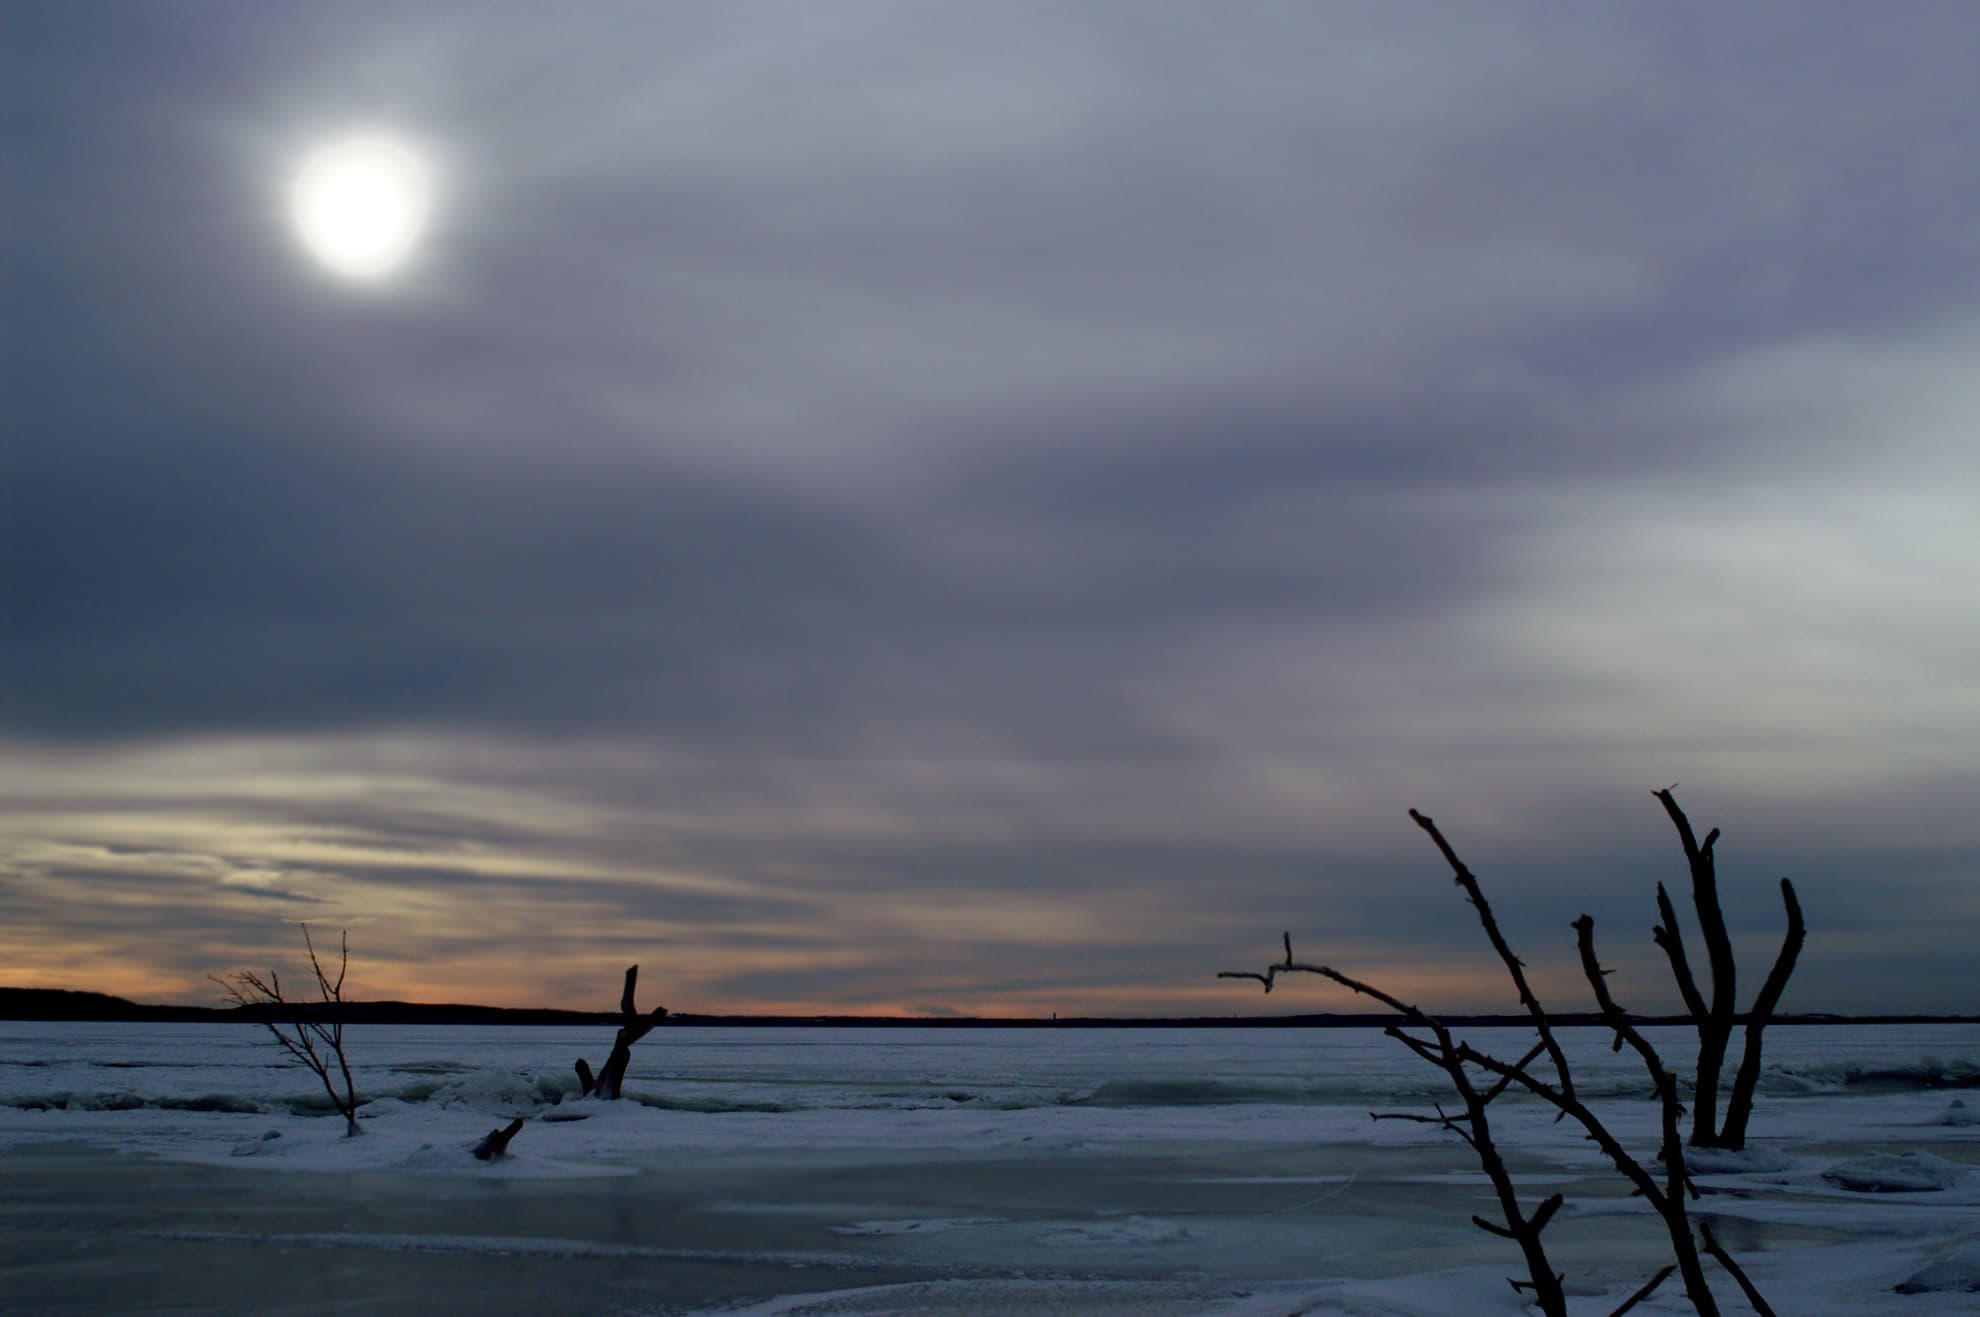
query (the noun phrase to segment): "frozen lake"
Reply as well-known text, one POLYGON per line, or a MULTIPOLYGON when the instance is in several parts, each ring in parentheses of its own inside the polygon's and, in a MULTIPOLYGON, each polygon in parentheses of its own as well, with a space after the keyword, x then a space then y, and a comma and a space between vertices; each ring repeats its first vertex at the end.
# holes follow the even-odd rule
MULTIPOLYGON (((1420 1111, 1448 1097, 1441 1076, 1374 1029, 661 1028, 635 1047, 624 1104, 575 1102, 574 1059, 602 1063, 611 1029, 373 1026, 348 1031, 367 1135, 347 1141, 314 1082, 253 1026, 0 1022, 0 1158, 12 1243, 0 1259, 0 1306, 38 1307, 35 1296, 102 1308, 173 1293, 193 1309, 260 1307, 216 1279, 301 1268, 329 1306, 391 1312, 517 1297, 547 1310, 825 1314, 876 1312, 1416 1313, 1520 1311, 1502 1278, 1519 1273, 1516 1250, 1470 1225, 1473 1211, 1490 1216, 1489 1192, 1464 1146, 1430 1125, 1369 1121, 1370 1109, 1420 1111), (509 1116, 530 1118, 507 1160, 476 1163, 466 1149, 509 1116), (88 1269, 52 1262, 49 1248, 88 1252, 88 1269)), ((1980 1188, 1980 1026, 1797 1026, 1772 1029, 1749 1158, 1704 1177, 1701 1207, 1783 1312, 1979 1312, 1980 1188)), ((1656 1223, 1571 1126, 1530 1100, 1508 1095, 1494 1123, 1532 1197, 1561 1188, 1570 1200, 1547 1239, 1585 1311, 1605 1313, 1665 1260, 1656 1223)), ((1580 1087, 1644 1160, 1654 1153, 1654 1112, 1640 1068, 1599 1030, 1564 1030, 1580 1087)), ((1472 1030, 1474 1040, 1516 1057, 1525 1031, 1472 1030)), ((1650 1031, 1681 1072, 1690 1032, 1650 1031)), ((1637 1312, 1688 1312, 1673 1283, 1637 1312)))
MULTIPOLYGON (((1012 1110, 1058 1107, 1193 1111, 1223 1105, 1363 1108, 1446 1097, 1444 1079, 1376 1029, 1234 1028, 663 1027, 634 1049, 627 1094, 662 1110, 766 1113, 829 1110, 1012 1110)), ((67 1104, 87 1108, 171 1107, 193 1100, 258 1108, 313 1107, 322 1097, 313 1078, 288 1062, 261 1029, 231 1024, 88 1024, 0 1021, 0 1107, 67 1104)), ((581 1054, 597 1066, 609 1049, 611 1028, 380 1025, 349 1028, 347 1045, 367 1097, 419 1103, 479 1103, 518 1114, 576 1093, 573 1063, 581 1054)), ((1846 1100, 1893 1092, 1980 1089, 1980 1025, 1807 1025, 1768 1031, 1763 1097, 1846 1100)), ((1580 1086, 1593 1093, 1627 1097, 1644 1089, 1640 1063, 1611 1051, 1606 1030, 1562 1029, 1580 1086)), ((1651 1028, 1645 1033, 1681 1071, 1694 1046, 1688 1028, 1651 1028)), ((1531 1039, 1524 1029, 1474 1029, 1466 1036, 1511 1057, 1531 1039)))

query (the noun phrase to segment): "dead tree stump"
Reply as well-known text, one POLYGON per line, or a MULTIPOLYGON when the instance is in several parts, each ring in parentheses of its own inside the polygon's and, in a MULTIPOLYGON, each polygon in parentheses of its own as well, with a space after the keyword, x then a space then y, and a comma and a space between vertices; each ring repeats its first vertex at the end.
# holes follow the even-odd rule
POLYGON ((665 1006, 656 1006, 649 1014, 641 1015, 635 1008, 635 990, 638 965, 633 965, 626 970, 620 1007, 621 1023, 608 1058, 602 1070, 595 1075, 587 1062, 581 1058, 576 1061, 575 1068, 582 1086, 582 1096, 615 1100, 621 1097, 624 1078, 629 1065, 631 1046, 647 1034, 667 1013, 665 1006))
POLYGON ((1675 908, 1663 884, 1656 886, 1659 922, 1652 931, 1655 942, 1665 951, 1686 1009, 1697 1031, 1698 1051, 1694 1084, 1692 1146, 1743 1150, 1761 1067, 1762 1035, 1779 1002, 1806 938, 1803 917, 1792 883, 1784 877, 1779 881, 1789 926, 1776 959, 1747 1018, 1743 1054, 1729 1092, 1723 1126, 1718 1121, 1721 1076, 1736 1021, 1736 966, 1718 892, 1714 847, 1721 833, 1712 827, 1701 843, 1670 788, 1654 792, 1678 832, 1691 876, 1695 911, 1707 955, 1710 995, 1699 984, 1688 958, 1675 908))
POLYGON ((490 1161, 504 1156, 509 1143, 522 1128, 524 1124, 523 1118, 515 1118, 507 1127, 491 1130, 472 1151, 474 1156, 479 1160, 490 1161))

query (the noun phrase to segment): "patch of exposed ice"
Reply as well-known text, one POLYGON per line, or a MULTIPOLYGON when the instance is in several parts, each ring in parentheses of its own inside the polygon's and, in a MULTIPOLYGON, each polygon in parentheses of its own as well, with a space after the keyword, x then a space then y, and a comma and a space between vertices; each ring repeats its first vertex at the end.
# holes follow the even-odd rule
POLYGON ((1684 1162, 1687 1170, 1698 1175, 1743 1175, 1784 1172, 1791 1166, 1789 1158, 1773 1148, 1757 1147, 1740 1150, 1701 1147, 1684 1149, 1684 1162))
POLYGON ((870 1261, 858 1254, 817 1250, 759 1250, 690 1248, 619 1243, 572 1237, 329 1231, 270 1233, 246 1231, 185 1230, 140 1231, 146 1237, 171 1241, 214 1242, 279 1248, 364 1249, 386 1252, 571 1259, 594 1258, 612 1259, 635 1258, 662 1260, 733 1263, 770 1267, 854 1267, 870 1261))
POLYGON ((1328 1174, 1280 1175, 1267 1174, 1218 1176, 1186 1176, 1174 1178, 1173 1183, 1198 1184, 1276 1185, 1281 1184, 1326 1184, 1350 1182, 1356 1177, 1351 1173, 1326 1173, 1328 1174))
POLYGON ((1937 1255, 1895 1287, 1897 1293, 1909 1295, 1926 1294, 1980 1293, 1980 1237, 1968 1239, 1937 1255))
POLYGON ((1076 1223, 1038 1236, 1038 1242, 1049 1247, 1072 1248, 1144 1247, 1184 1241, 1195 1237, 1195 1232, 1174 1221, 1135 1215, 1118 1219, 1076 1223))
POLYGON ((862 1221, 830 1227, 832 1233, 851 1236, 873 1237, 912 1234, 938 1234, 957 1229, 1004 1224, 1004 1218, 988 1217, 959 1217, 955 1218, 908 1218, 862 1221))
POLYGON ((1966 1168, 1928 1152, 1912 1151, 1901 1153, 1881 1153, 1832 1166, 1821 1174, 1824 1180, 1845 1190, 1864 1193, 1912 1193, 1942 1191, 1956 1187, 1967 1173, 1966 1168))
POLYGON ((1449 1317, 1453 1293, 1467 1295, 1465 1312, 1483 1317, 1523 1317, 1529 1310, 1499 1279, 1483 1270, 1470 1270, 1344 1281, 1302 1281, 1208 1288, 1186 1279, 1156 1281, 1082 1278, 1027 1278, 946 1279, 793 1294, 753 1303, 700 1310, 698 1317, 896 1317, 900 1314, 949 1314, 958 1317, 1055 1317, 1066 1312, 1132 1314, 1136 1317, 1408 1317, 1449 1317))
POLYGON ((1980 1112, 1969 1107, 1962 1098, 1954 1098, 1949 1104, 1944 1112, 1927 1123, 1937 1126, 1952 1127, 1963 1127, 1980 1126, 1980 1112))
POLYGON ((1311 1286, 1274 1286, 1258 1291, 1238 1289, 1206 1294, 1191 1282, 1029 1277, 1024 1278, 942 1279, 790 1294, 756 1302, 700 1310, 694 1317, 889 1317, 905 1314, 967 1314, 971 1317, 1054 1317, 1069 1312, 1133 1314, 1137 1317, 1273 1317, 1315 1311, 1305 1300, 1313 1296, 1311 1286))

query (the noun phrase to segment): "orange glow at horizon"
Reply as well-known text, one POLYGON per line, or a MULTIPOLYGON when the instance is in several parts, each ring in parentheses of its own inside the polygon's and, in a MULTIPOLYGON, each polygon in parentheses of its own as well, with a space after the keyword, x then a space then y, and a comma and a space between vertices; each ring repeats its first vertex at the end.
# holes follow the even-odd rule
MULTIPOLYGON (((609 1011, 615 1008, 624 967, 639 962, 641 1006, 665 1005, 676 1014, 1000 1018, 1199 1016, 1211 1018, 1322 1014, 1382 1015, 1381 1004, 1305 975, 1283 978, 1269 996, 1245 980, 1217 982, 1207 967, 1200 983, 1137 981, 1072 988, 979 986, 962 975, 932 976, 926 993, 860 992, 862 956, 845 956, 845 990, 813 998, 715 991, 705 975, 673 965, 663 949, 635 960, 594 952, 545 966, 519 949, 516 963, 497 966, 460 962, 419 963, 367 955, 361 937, 353 936, 348 994, 353 1000, 609 1011)), ((102 992, 144 1004, 216 1005, 221 995, 205 974, 274 967, 290 984, 308 984, 307 964, 299 936, 294 944, 243 957, 215 947, 204 970, 146 966, 111 944, 51 949, 0 938, 0 986, 102 992)), ((1462 967, 1392 958, 1355 974, 1431 1012, 1516 1014, 1520 1007, 1497 963, 1462 967)), ((1588 1008, 1575 980, 1534 975, 1542 998, 1576 1012, 1588 1008)), ((319 954, 334 954, 334 936, 315 926, 319 954)), ((869 963, 884 968, 887 957, 876 953, 869 963)))
MULTIPOLYGON (((1158 892, 1141 873, 1100 875, 1091 886, 950 887, 922 892, 820 865, 762 866, 746 859, 768 825, 759 806, 692 815, 510 783, 464 785, 500 748, 458 749, 429 761, 396 744, 242 742, 90 755, 49 755, 0 768, 12 804, 0 810, 0 857, 12 865, 11 888, 39 921, 0 928, 0 985, 107 992, 145 1003, 210 1005, 219 997, 207 975, 276 967, 290 982, 309 983, 298 923, 308 921, 322 945, 349 930, 351 998, 611 1011, 626 964, 641 964, 641 1003, 701 1015, 1243 1016, 1380 1013, 1380 1006, 1315 977, 1291 976, 1265 997, 1254 983, 1216 980, 1218 970, 1257 970, 1281 955, 1276 936, 1177 879, 1158 892)), ((1312 938, 1339 968, 1433 1012, 1517 1012, 1504 972, 1459 908, 1436 925, 1451 951, 1393 936, 1312 938)), ((1663 1010, 1668 975, 1639 974, 1654 951, 1618 946, 1610 955, 1630 1009, 1663 1010)), ((1589 1006, 1568 946, 1531 968, 1542 999, 1565 1011, 1589 1006)), ((777 843, 795 855, 847 843, 836 820, 820 835, 800 830, 777 843)))

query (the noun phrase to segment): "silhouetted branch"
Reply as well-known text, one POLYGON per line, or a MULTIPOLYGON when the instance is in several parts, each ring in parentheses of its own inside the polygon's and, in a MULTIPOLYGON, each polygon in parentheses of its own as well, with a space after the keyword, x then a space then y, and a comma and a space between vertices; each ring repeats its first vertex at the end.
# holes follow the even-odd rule
POLYGON ((656 1007, 646 1015, 640 1015, 635 1008, 635 991, 638 966, 633 964, 625 973, 620 1009, 622 1022, 615 1037, 612 1049, 602 1070, 595 1077, 587 1062, 580 1058, 574 1064, 582 1086, 582 1096, 616 1100, 622 1096, 623 1081, 630 1062, 630 1048, 667 1015, 666 1007, 656 1007))
POLYGON ((1666 1179, 1662 1194, 1651 1194, 1648 1172, 1632 1159, 1616 1164, 1645 1191, 1664 1219, 1687 1292, 1701 1315, 1715 1310, 1693 1240, 1685 1204, 1686 1192, 1695 1192, 1686 1174, 1681 1126, 1683 1111, 1674 1076, 1613 998, 1594 950, 1592 917, 1584 914, 1574 922, 1581 965, 1606 1022, 1615 1032, 1619 1042, 1626 1042, 1641 1058, 1652 1079, 1660 1105, 1662 1154, 1666 1179))
POLYGON ((1653 929, 1653 940, 1664 949, 1671 964, 1673 974, 1688 1013, 1695 1019, 1703 1018, 1709 1009, 1696 985, 1683 944, 1681 929, 1665 887, 1660 881, 1655 889, 1661 922, 1653 929))
MULTIPOLYGON (((1488 1103, 1501 1094, 1512 1081, 1511 1075, 1500 1077, 1494 1085, 1482 1095, 1482 1100, 1488 1103)), ((1534 1060, 1538 1057, 1545 1048, 1544 1042, 1534 1045, 1513 1067, 1514 1071, 1522 1071, 1534 1060)))
POLYGON ((1724 1124, 1717 1119, 1720 1085, 1736 1011, 1736 965, 1717 890, 1714 845, 1720 834, 1714 827, 1700 844, 1671 787, 1655 792, 1678 833, 1692 878, 1693 900, 1707 952, 1711 986, 1709 1002, 1699 987, 1686 956, 1674 908, 1661 883, 1658 888, 1659 921, 1652 936, 1667 955, 1683 1001, 1698 1034, 1691 1143, 1696 1146, 1742 1149, 1761 1066, 1762 1035, 1794 969, 1805 935, 1801 912, 1790 881, 1782 879, 1782 892, 1788 915, 1788 933, 1747 1019, 1743 1056, 1728 1097, 1724 1124))
POLYGON ((1668 1264, 1663 1267, 1644 1285, 1627 1298, 1624 1303, 1614 1310, 1609 1317, 1621 1317, 1653 1293, 1676 1269, 1675 1264, 1668 1264))
POLYGON ((1789 927, 1778 955, 1747 1020, 1742 1060, 1729 1097, 1725 1121, 1720 1136, 1721 1147, 1742 1149, 1761 1069, 1762 1033, 1773 1014, 1796 964, 1805 939, 1803 916, 1792 883, 1784 876, 1780 885, 1789 927))
MULTIPOLYGON (((1494 1190, 1505 1223, 1502 1227, 1474 1216, 1474 1221, 1491 1234, 1517 1242, 1527 1263, 1529 1280, 1510 1282, 1516 1290, 1532 1291, 1535 1302, 1547 1317, 1566 1317, 1566 1303, 1561 1276, 1551 1268, 1541 1240, 1541 1232, 1560 1205, 1559 1194, 1548 1198, 1529 1218, 1519 1204, 1517 1189, 1492 1136, 1486 1106, 1507 1087, 1503 1080, 1482 1094, 1465 1068, 1468 1049, 1457 1042, 1442 1022, 1392 994, 1326 966, 1295 961, 1289 933, 1281 935, 1285 958, 1262 973, 1222 971, 1217 977, 1257 980, 1269 991, 1280 973, 1310 973, 1380 1002, 1414 1026, 1431 1034, 1430 1040, 1416 1037, 1393 1024, 1384 1031, 1445 1073, 1464 1105, 1463 1114, 1446 1113, 1439 1106, 1435 1117, 1371 1112, 1373 1120, 1401 1118, 1436 1124, 1458 1136, 1473 1149, 1494 1190)), ((1544 1042, 1526 1054, 1522 1066, 1538 1057, 1544 1042)), ((1475 902, 1490 917, 1481 892, 1475 902)))
POLYGON ((1572 1079, 1566 1060, 1553 1035, 1548 1017, 1529 985, 1523 971, 1523 964, 1510 948, 1500 930, 1477 880, 1430 818, 1412 808, 1408 814, 1431 838, 1453 871, 1455 881, 1463 890, 1476 911, 1488 939, 1504 965, 1516 988, 1520 1002, 1532 1016, 1542 1044, 1554 1065, 1559 1085, 1570 1099, 1573 1095, 1572 1079))
POLYGON ((356 1104, 353 1079, 344 1050, 342 989, 348 966, 348 930, 341 937, 338 971, 334 983, 322 967, 307 925, 302 926, 308 956, 322 1003, 322 1009, 308 1016, 284 997, 277 973, 271 969, 265 979, 246 969, 229 976, 208 975, 239 1006, 256 1014, 288 1056, 318 1076, 335 1109, 345 1118, 347 1138, 362 1133, 355 1116, 356 1104), (331 1074, 333 1064, 343 1084, 340 1094, 331 1074))
POLYGON ((1732 1276, 1759 1317, 1777 1317, 1773 1310, 1729 1252, 1722 1247, 1713 1235, 1708 1225, 1700 1223, 1700 1235, 1704 1249, 1732 1276))
MULTIPOLYGON (((1509 1087, 1518 1086, 1576 1122, 1630 1184, 1661 1216, 1676 1258, 1615 1310, 1624 1314, 1657 1289, 1674 1271, 1682 1276, 1688 1298, 1701 1317, 1717 1317, 1719 1307, 1706 1282, 1687 1202, 1698 1195, 1687 1174, 1677 1079, 1612 994, 1595 952, 1592 917, 1584 915, 1574 922, 1581 968, 1618 1048, 1629 1046, 1647 1068, 1659 1101, 1662 1181, 1631 1154, 1576 1094, 1568 1061, 1558 1044, 1550 1018, 1525 978, 1524 966, 1505 940, 1479 883, 1431 819, 1412 809, 1411 818, 1429 835, 1449 865, 1533 1021, 1539 1040, 1516 1062, 1508 1062, 1456 1040, 1440 1020, 1389 993, 1324 965, 1295 961, 1289 933, 1282 935, 1284 959, 1260 972, 1222 972, 1218 977, 1256 980, 1269 993, 1281 973, 1312 973, 1382 1003, 1429 1038, 1392 1023, 1384 1031, 1445 1073, 1465 1105, 1462 1113, 1369 1113, 1375 1121, 1397 1119, 1436 1125, 1460 1137, 1476 1152, 1499 1200, 1504 1225, 1473 1216, 1474 1224, 1491 1235, 1520 1243, 1531 1279, 1511 1282, 1516 1291, 1531 1291, 1543 1314, 1566 1312, 1561 1277, 1551 1270, 1539 1236, 1563 1204, 1561 1194, 1552 1195, 1526 1215, 1489 1129, 1487 1106, 1509 1087), (1553 1066, 1555 1083, 1542 1078, 1530 1068, 1545 1053, 1553 1066), (1483 1088, 1473 1081, 1473 1070, 1495 1077, 1483 1088)), ((1659 886, 1658 901, 1662 921, 1655 932, 1704 1037, 1730 1016, 1730 942, 1717 903, 1713 848, 1720 833, 1714 828, 1700 844, 1668 789, 1656 793, 1673 819, 1690 864, 1713 976, 1712 1000, 1708 1003, 1693 980, 1670 898, 1659 886)), ((1749 1059, 1757 1078, 1758 1032, 1776 1005, 1802 943, 1801 915, 1790 884, 1782 883, 1789 914, 1790 934, 1760 996, 1748 1031, 1749 1059)), ((1701 1229, 1707 1251, 1733 1274, 1757 1310, 1772 1317, 1744 1275, 1701 1229)), ((1751 1100, 1745 1065, 1734 1095, 1751 1100)))
MULTIPOLYGON (((1713 827, 1702 844, 1697 842, 1689 820, 1675 800, 1672 787, 1654 792, 1679 834, 1692 882, 1693 903, 1707 955, 1712 990, 1704 1013, 1693 1012, 1699 1043, 1697 1070, 1694 1078, 1693 1145, 1714 1147, 1718 1141, 1716 1122, 1719 1080, 1736 1010, 1736 966, 1717 891, 1713 848, 1720 832, 1713 827)), ((1702 995, 1695 988, 1686 1003, 1702 995)))

